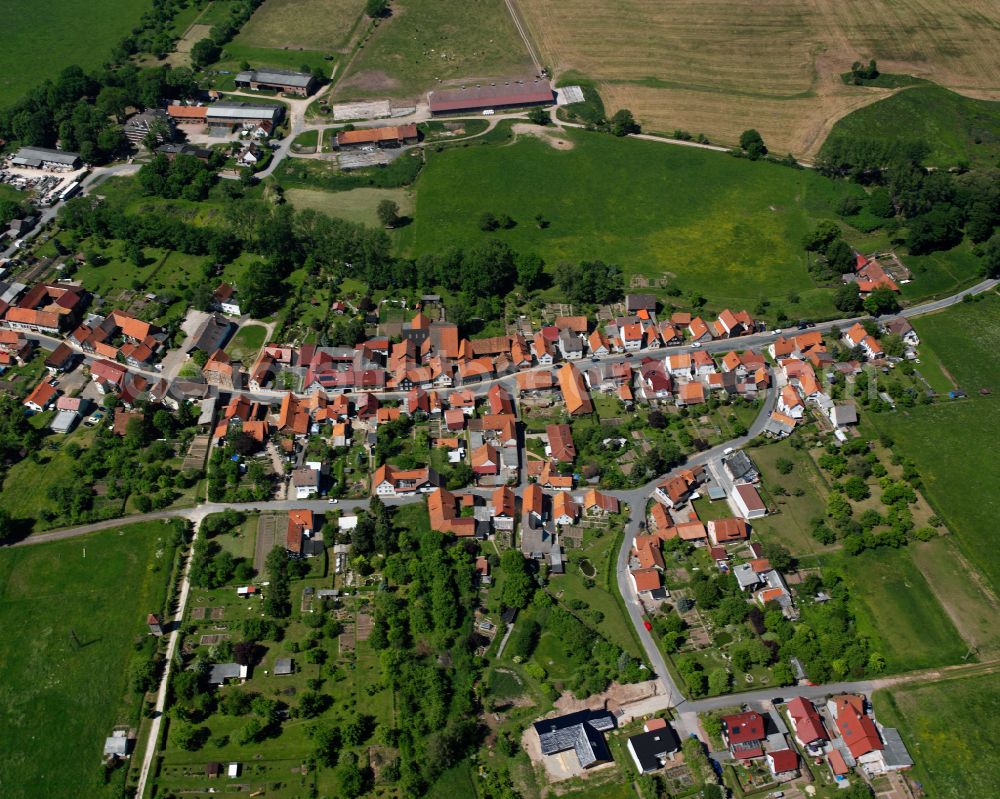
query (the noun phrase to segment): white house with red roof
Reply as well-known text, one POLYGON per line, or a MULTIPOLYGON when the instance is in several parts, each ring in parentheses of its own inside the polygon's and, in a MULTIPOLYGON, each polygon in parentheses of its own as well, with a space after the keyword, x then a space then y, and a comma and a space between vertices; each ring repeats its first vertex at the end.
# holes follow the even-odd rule
POLYGON ((852 348, 859 347, 861 348, 869 360, 873 360, 884 357, 884 353, 878 341, 872 336, 867 331, 860 323, 856 323, 844 333, 842 338, 846 345, 852 348))

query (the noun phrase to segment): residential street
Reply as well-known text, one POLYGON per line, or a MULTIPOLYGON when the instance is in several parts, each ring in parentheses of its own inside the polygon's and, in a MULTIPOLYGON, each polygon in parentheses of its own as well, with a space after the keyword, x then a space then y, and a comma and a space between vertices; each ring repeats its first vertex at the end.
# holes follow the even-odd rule
MULTIPOLYGON (((636 489, 607 492, 629 507, 629 517, 617 559, 617 582, 631 621, 651 666, 663 688, 663 694, 644 700, 643 707, 658 708, 681 707, 684 713, 705 711, 739 702, 767 701, 782 688, 768 689, 688 702, 671 676, 663 657, 643 623, 642 607, 629 582, 628 571, 629 554, 640 524, 644 520, 646 503, 656 485, 683 468, 706 464, 722 455, 725 449, 741 447, 761 433, 775 405, 778 390, 772 385, 757 416, 746 435, 691 456, 684 465, 636 489)), ((191 521, 197 526, 206 515, 227 509, 273 511, 307 508, 320 514, 333 509, 356 510, 368 508, 369 499, 342 500, 335 506, 325 500, 278 500, 244 504, 202 503, 195 507, 160 511, 41 533, 18 542, 13 546, 27 546, 70 538, 101 530, 140 522, 181 517, 191 521)), ((993 290, 1000 281, 994 279, 983 281, 968 290, 944 299, 932 301, 903 311, 901 315, 908 318, 941 310, 961 302, 964 296, 993 290)), ((779 333, 771 332, 706 343, 703 348, 709 352, 722 352, 734 349, 761 348, 778 338, 779 333)), ((837 690, 869 691, 886 681, 835 684, 794 689, 796 693, 806 696, 821 696, 837 690)), ((485 393, 492 384, 503 384, 517 396, 514 374, 478 383, 472 388, 477 394, 485 393)), ((648 352, 603 357, 602 363, 636 362, 648 356, 648 352)), ((239 392, 266 403, 284 395, 282 391, 252 392, 239 392)), ((826 332, 835 325, 845 329, 858 319, 843 319, 815 325, 815 330, 826 332)), ((49 348, 54 348, 60 340, 41 334, 27 334, 30 338, 49 348)), ((695 349, 687 345, 661 349, 656 357, 695 349)), ((390 506, 422 501, 423 496, 385 500, 390 506)), ((183 583, 177 618, 181 617, 188 587, 187 570, 183 583)), ((158 712, 162 712, 166 681, 165 675, 157 701, 158 712)), ((132 370, 152 379, 163 377, 160 373, 132 370)), ((146 779, 150 762, 144 762, 141 779, 146 779)), ((524 479, 514 492, 520 495, 526 486, 524 479)), ((159 721, 158 715, 154 721, 154 740, 159 721)), ((171 633, 171 648, 175 645, 175 633, 171 633)), ((523 447, 521 454, 522 469, 525 462, 523 447)), ((85 361, 92 362, 94 358, 85 354, 85 361)), ((552 367, 537 367, 536 371, 552 367)))

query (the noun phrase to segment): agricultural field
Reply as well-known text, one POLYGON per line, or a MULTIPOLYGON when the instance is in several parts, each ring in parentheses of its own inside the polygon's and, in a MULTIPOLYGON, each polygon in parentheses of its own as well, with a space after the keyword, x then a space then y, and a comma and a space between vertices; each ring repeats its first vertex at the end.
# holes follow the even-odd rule
POLYGON ((0 51, 0 108, 20 99, 25 91, 41 84, 45 79, 54 78, 68 65, 78 64, 85 69, 97 68, 105 61, 112 47, 129 32, 149 6, 148 0, 93 0, 86 5, 86 13, 81 13, 81 4, 67 0, 57 0, 46 4, 44 24, 40 24, 37 3, 26 0, 9 0, 3 4, 4 21, 3 32, 4 47, 0 51))
POLYGON ((698 3, 622 0, 610 3, 582 0, 569 6, 552 0, 531 0, 519 4, 544 63, 569 82, 581 75, 596 81, 609 113, 624 107, 631 109, 647 129, 670 132, 678 127, 730 146, 745 128, 756 127, 773 150, 808 157, 815 155, 834 122, 847 113, 889 95, 890 90, 845 85, 840 76, 857 59, 877 58, 882 72, 917 75, 956 90, 995 96, 1000 76, 1000 53, 994 45, 997 16, 996 6, 984 0, 960 7, 944 3, 899 2, 835 3, 828 0, 809 5, 782 0, 698 3))
POLYGON ((375 227, 381 226, 376 211, 380 201, 389 200, 398 203, 400 216, 409 217, 414 211, 414 199, 412 190, 405 189, 357 188, 348 191, 336 192, 308 189, 290 189, 285 192, 285 198, 296 210, 309 209, 315 210, 330 216, 375 227))
POLYGON ((390 17, 380 21, 349 65, 345 77, 335 86, 334 97, 338 100, 385 97, 414 98, 442 83, 455 85, 493 80, 534 77, 534 68, 503 0, 474 0, 470 3, 459 0, 401 0, 392 4, 390 17))
POLYGON ((871 550, 852 557, 826 558, 823 563, 843 574, 851 591, 852 607, 857 617, 859 631, 873 639, 872 649, 885 657, 888 672, 899 672, 959 663, 967 648, 930 589, 923 575, 914 564, 907 548, 897 549, 871 550))
POLYGON ((121 795, 117 778, 105 786, 100 769, 102 745, 115 723, 137 724, 138 696, 132 692, 129 683, 135 641, 146 634, 145 618, 149 612, 162 612, 173 559, 167 536, 172 527, 160 522, 149 522, 59 542, 0 551, 0 660, 0 725, 18 733, 4 735, 0 741, 0 779, 6 799, 26 799, 42 795, 53 797, 85 796, 97 798, 121 795))
POLYGON ((833 218, 832 205, 846 193, 860 193, 860 187, 843 182, 835 183, 813 173, 706 152, 636 140, 623 141, 597 134, 571 131, 566 134, 570 149, 558 149, 529 136, 507 146, 448 150, 428 153, 428 162, 417 184, 413 255, 444 251, 450 246, 471 246, 497 235, 519 252, 535 252, 551 265, 560 260, 600 259, 621 266, 626 276, 665 277, 683 290, 702 292, 712 307, 754 307, 761 296, 773 297, 775 307, 794 292, 800 302, 786 306, 792 317, 833 313, 831 290, 813 284, 800 246, 801 236, 820 218, 833 218), (485 235, 476 221, 486 211, 509 214, 518 224, 511 230, 485 235), (543 230, 532 221, 539 212, 550 222, 543 230))
POLYGON ((833 142, 841 138, 861 138, 885 141, 921 141, 931 149, 925 163, 931 166, 950 167, 963 163, 981 167, 994 166, 1000 153, 1000 102, 973 99, 937 86, 927 85, 913 87, 851 113, 835 124, 826 142, 833 142), (901 128, 900 121, 906 119, 906 125, 901 128))
POLYGON ((1000 676, 992 673, 921 685, 900 686, 876 692, 873 701, 875 710, 881 722, 898 728, 915 761, 911 779, 922 782, 926 795, 946 799, 960 799, 994 794, 1000 762, 995 742, 1000 730, 1000 676))
POLYGON ((237 47, 241 45, 257 48, 324 51, 343 50, 348 36, 361 16, 364 6, 364 0, 269 0, 259 7, 235 39, 237 47))

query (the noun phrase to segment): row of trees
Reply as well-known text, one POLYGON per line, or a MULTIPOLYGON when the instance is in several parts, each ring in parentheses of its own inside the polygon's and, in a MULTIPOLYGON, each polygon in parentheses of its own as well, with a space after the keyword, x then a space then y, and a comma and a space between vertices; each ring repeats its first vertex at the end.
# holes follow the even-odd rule
POLYGON ((222 47, 233 39, 263 0, 230 0, 228 7, 230 16, 212 27, 208 36, 196 42, 192 47, 190 55, 192 64, 199 69, 203 68, 216 61, 222 53, 222 47))

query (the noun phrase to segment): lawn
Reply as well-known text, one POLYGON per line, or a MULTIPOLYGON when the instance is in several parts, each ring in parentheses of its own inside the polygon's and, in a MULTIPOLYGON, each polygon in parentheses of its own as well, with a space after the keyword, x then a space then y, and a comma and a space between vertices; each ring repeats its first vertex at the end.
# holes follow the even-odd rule
POLYGON ((376 211, 379 203, 384 200, 390 200, 398 204, 400 215, 406 217, 412 214, 414 206, 413 193, 408 189, 358 188, 347 191, 332 192, 315 189, 296 189, 286 190, 285 199, 297 210, 312 209, 333 217, 345 219, 352 222, 381 227, 376 211))
POLYGON ((876 692, 874 696, 874 708, 881 722, 898 727, 905 743, 915 762, 911 778, 922 782, 927 795, 942 799, 963 799, 967 797, 992 795, 996 789, 1000 758, 995 742, 1000 732, 1000 676, 992 674, 951 680, 925 685, 903 686, 876 692))
POLYGON ((752 526, 757 536, 765 542, 774 541, 787 547, 794 555, 803 556, 828 551, 830 547, 822 545, 811 535, 811 519, 824 513, 828 488, 807 452, 791 447, 791 441, 787 439, 783 442, 746 450, 761 472, 763 486, 769 499, 777 506, 777 512, 753 521, 752 526), (777 463, 781 459, 792 461, 792 470, 787 476, 778 472, 777 463))
POLYGON ((121 786, 103 784, 99 767, 104 739, 116 723, 136 723, 137 697, 129 688, 129 668, 135 638, 146 633, 145 615, 162 611, 172 558, 163 538, 170 528, 158 521, 54 543, 0 551, 0 671, 0 724, 5 730, 18 732, 0 737, 0 781, 5 799, 27 799, 31 797, 112 797, 121 786))
POLYGON ((314 153, 318 145, 320 131, 316 130, 308 130, 301 133, 296 137, 292 144, 293 151, 299 153, 303 152, 314 153))
POLYGON ((1000 102, 968 98, 934 84, 909 88, 883 100, 855 111, 838 121, 831 131, 824 148, 840 138, 856 138, 894 142, 902 140, 925 143, 931 149, 925 163, 932 166, 949 167, 964 163, 975 166, 993 166, 1000 155, 1000 102), (906 120, 905 126, 900 126, 900 120, 906 120))
POLYGON ((45 79, 54 78, 68 65, 78 64, 85 69, 97 68, 106 61, 114 44, 130 32, 141 16, 149 7, 149 0, 92 0, 86 4, 84 14, 80 3, 70 0, 54 0, 45 4, 43 24, 38 15, 38 4, 29 0, 7 0, 3 5, 4 18, 3 47, 0 51, 0 108, 14 102, 28 90, 40 85, 45 79))
POLYGON ((497 235, 518 251, 537 253, 551 265, 560 260, 598 259, 621 266, 627 276, 666 277, 684 292, 702 292, 712 307, 754 308, 761 296, 772 297, 774 311, 792 291, 799 295, 799 303, 787 306, 789 313, 800 316, 833 314, 831 289, 816 286, 808 272, 800 240, 819 218, 833 218, 832 206, 838 196, 862 191, 856 185, 832 182, 812 172, 793 170, 709 152, 581 132, 566 132, 574 148, 560 151, 537 139, 525 137, 508 146, 428 151, 428 162, 418 182, 413 254, 444 251, 450 246, 473 246, 497 235), (518 223, 512 230, 487 234, 480 230, 476 220, 486 211, 508 214, 518 223), (539 212, 551 223, 543 230, 532 221, 539 212))
POLYGON ((635 657, 642 658, 641 651, 630 626, 628 618, 618 604, 616 579, 614 569, 619 539, 616 534, 622 527, 621 521, 613 519, 608 530, 593 529, 585 531, 583 545, 580 549, 566 548, 566 561, 565 574, 552 581, 551 592, 564 604, 575 599, 585 602, 590 608, 600 611, 604 618, 600 623, 593 625, 600 634, 635 657), (594 587, 588 587, 586 577, 580 567, 580 561, 587 559, 596 571, 593 577, 594 587))
POLYGON ((345 78, 334 88, 337 99, 373 99, 377 97, 415 97, 443 82, 460 83, 530 78, 534 76, 534 68, 503 0, 400 0, 392 4, 390 17, 381 21, 350 65, 345 78))
MULTIPOLYGON (((924 298, 949 296, 981 279, 981 260, 973 254, 970 242, 966 239, 952 249, 918 256, 901 254, 905 263, 911 270, 913 277, 912 282, 901 286, 901 295, 904 305, 924 298)), ((856 240, 850 236, 845 237, 856 246, 862 247, 862 251, 873 251, 883 249, 877 245, 871 248, 864 247, 865 242, 856 240)))
POLYGON ((234 44, 260 48, 297 50, 301 49, 323 51, 342 50, 347 43, 346 39, 358 21, 364 7, 364 0, 269 0, 257 9, 236 38, 234 44))
POLYGON ((74 276, 86 288, 92 292, 113 300, 117 293, 124 289, 140 289, 155 275, 167 253, 163 250, 148 248, 143 249, 144 261, 143 266, 137 266, 123 256, 123 242, 112 240, 103 248, 99 248, 87 242, 84 246, 102 256, 104 262, 99 266, 87 264, 80 267, 74 276))
POLYGON ((228 354, 235 359, 240 359, 249 366, 256 357, 264 343, 267 332, 267 328, 263 325, 251 323, 241 326, 227 347, 228 354))
POLYGON ((458 764, 443 773, 439 779, 429 788, 426 794, 427 799, 455 799, 459 797, 472 797, 477 795, 473 781, 473 776, 470 763, 466 761, 458 764))
POLYGON ((889 673, 959 663, 967 648, 931 591, 924 576, 915 566, 908 549, 874 549, 852 557, 826 558, 824 562, 843 574, 851 590, 852 606, 856 614, 859 631, 873 639, 872 648, 885 656, 889 673))

